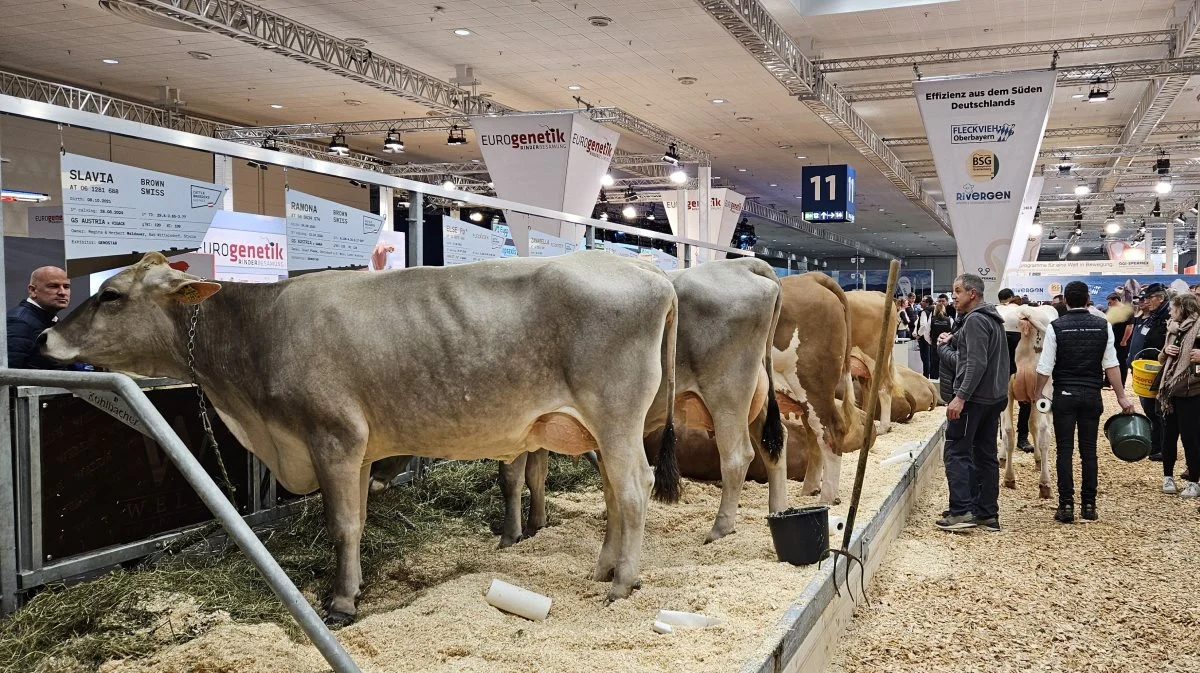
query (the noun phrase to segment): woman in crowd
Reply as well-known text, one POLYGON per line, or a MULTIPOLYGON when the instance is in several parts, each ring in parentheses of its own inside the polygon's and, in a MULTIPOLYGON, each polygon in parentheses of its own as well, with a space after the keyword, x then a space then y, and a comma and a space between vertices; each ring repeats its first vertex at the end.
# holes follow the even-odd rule
POLYGON ((940 300, 933 305, 932 313, 929 319, 927 338, 931 345, 930 370, 928 378, 937 381, 940 377, 940 360, 937 347, 939 335, 953 331, 953 321, 947 314, 947 303, 940 300))
POLYGON ((1170 318, 1167 328, 1167 342, 1159 359, 1163 366, 1158 396, 1159 405, 1163 414, 1165 435, 1162 450, 1163 474, 1163 492, 1170 494, 1178 492, 1181 497, 1193 498, 1200 497, 1200 484, 1195 483, 1200 464, 1200 299, 1189 293, 1174 296, 1170 302, 1170 318), (1176 430, 1182 442, 1188 469, 1183 488, 1178 489, 1172 477, 1177 455, 1172 430, 1176 430))

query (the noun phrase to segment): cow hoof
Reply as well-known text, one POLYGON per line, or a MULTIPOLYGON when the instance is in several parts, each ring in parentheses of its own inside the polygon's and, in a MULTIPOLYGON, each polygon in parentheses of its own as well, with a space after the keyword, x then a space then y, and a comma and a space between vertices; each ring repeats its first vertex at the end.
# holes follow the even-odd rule
POLYGON ((325 624, 330 627, 339 628, 349 625, 355 620, 356 615, 346 613, 338 611, 329 611, 324 619, 325 624))
POLYGON ((390 487, 389 483, 377 480, 372 478, 369 485, 369 493, 377 493, 386 490, 390 487))
POLYGON ((1004 458, 1000 458, 999 461, 999 468, 1001 469, 1005 469, 1007 464, 1007 460, 1004 458))
POLYGON ((1016 489, 1016 484, 1015 479, 1004 479, 1004 487, 1011 489, 1016 489))
POLYGON ((639 580, 635 580, 628 588, 620 587, 615 584, 610 588, 605 600, 605 605, 610 605, 618 600, 624 599, 629 597, 633 591, 641 588, 643 583, 639 580))
POLYGON ((726 536, 735 532, 733 529, 726 530, 715 527, 707 534, 704 544, 709 544, 726 536))
POLYGON ((499 549, 504 549, 510 547, 525 538, 521 536, 512 537, 502 536, 499 543, 499 549))
POLYGON ((598 568, 593 572, 592 580, 598 582, 608 582, 613 580, 615 573, 615 568, 610 568, 604 569, 598 568))
POLYGON ((1051 490, 1050 486, 1042 484, 1043 485, 1039 485, 1039 499, 1051 499, 1051 490))

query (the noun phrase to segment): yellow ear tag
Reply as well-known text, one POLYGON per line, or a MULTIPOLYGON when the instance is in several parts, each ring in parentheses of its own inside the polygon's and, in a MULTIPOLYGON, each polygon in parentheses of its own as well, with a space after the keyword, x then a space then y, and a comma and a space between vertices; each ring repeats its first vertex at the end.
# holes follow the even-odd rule
POLYGON ((187 301, 193 303, 198 303, 201 299, 200 292, 190 285, 183 285, 177 292, 187 301))

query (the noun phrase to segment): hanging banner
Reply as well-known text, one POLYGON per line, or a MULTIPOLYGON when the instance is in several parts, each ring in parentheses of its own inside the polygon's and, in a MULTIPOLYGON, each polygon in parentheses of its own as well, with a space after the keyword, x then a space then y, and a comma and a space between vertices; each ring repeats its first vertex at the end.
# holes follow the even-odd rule
POLYGON ((1137 261, 1111 260, 1061 260, 1063 261, 1024 262, 1017 267, 1017 275, 1026 276, 1105 274, 1148 275, 1152 274, 1151 263, 1145 260, 1137 261))
POLYGON ((1113 260, 1119 260, 1145 262, 1147 261, 1146 251, 1144 247, 1134 247, 1128 243, 1123 241, 1115 241, 1104 244, 1108 259, 1113 260))
POLYGON ((1034 176, 1029 181, 1022 202, 1012 240, 1003 272, 1007 274, 1016 269, 1027 253, 1030 236, 1045 180, 1043 176, 1034 176))
POLYGON ((1050 301, 1055 296, 1062 294, 1067 284, 1072 281, 1081 281, 1088 285, 1091 299, 1098 306, 1104 306, 1107 295, 1113 292, 1122 292, 1127 281, 1133 279, 1142 287, 1156 282, 1168 286, 1180 280, 1185 284, 1191 284, 1197 277, 1180 274, 1106 274, 1099 275, 1014 276, 1011 287, 1017 296, 1028 296, 1030 301, 1050 301))
MULTIPOLYGON (((735 229, 746 201, 742 195, 727 188, 710 189, 709 216, 709 230, 707 239, 701 238, 699 227, 699 190, 687 191, 686 225, 681 234, 681 228, 678 222, 677 192, 663 192, 661 196, 672 233, 692 239, 723 246, 730 246, 735 229)), ((723 257, 724 253, 696 249, 698 262, 723 257)))
POLYGON ((80 275, 132 264, 147 252, 158 251, 169 255, 198 250, 226 190, 224 186, 73 154, 63 154, 61 160, 65 253, 69 275, 80 275))
POLYGON ((331 269, 359 269, 367 267, 384 225, 384 218, 379 215, 349 207, 342 204, 294 190, 288 189, 285 196, 286 206, 287 269, 290 273, 331 269))
POLYGON ((994 300, 1008 259, 1023 199, 1027 191, 1053 99, 1056 75, 1055 71, 1028 71, 994 75, 924 79, 914 82, 915 93, 956 240, 959 257, 964 270, 984 278, 986 298, 994 300))
POLYGON ((492 259, 501 259, 505 240, 504 235, 466 222, 448 217, 443 217, 443 266, 450 266, 492 259))
POLYGON ((529 257, 553 257, 573 252, 578 249, 578 245, 568 240, 550 235, 530 228, 528 232, 529 257))
MULTIPOLYGON (((590 217, 599 193, 602 178, 607 172, 620 135, 580 114, 566 113, 546 115, 480 116, 471 118, 486 166, 499 198, 590 217)), ((583 234, 583 226, 506 210, 505 219, 513 234, 513 242, 520 256, 529 256, 528 231, 538 231, 571 241, 578 241, 583 234)))

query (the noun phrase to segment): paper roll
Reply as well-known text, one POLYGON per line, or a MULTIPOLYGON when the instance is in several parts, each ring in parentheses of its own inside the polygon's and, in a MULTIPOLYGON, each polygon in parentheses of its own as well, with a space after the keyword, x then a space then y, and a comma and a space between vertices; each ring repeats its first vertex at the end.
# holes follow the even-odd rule
POLYGON ((1042 413, 1049 413, 1052 407, 1051 399, 1042 398, 1037 401, 1036 406, 1037 410, 1042 413))
POLYGON ((838 516, 829 516, 829 532, 831 537, 844 531, 845 525, 845 518, 838 516))
POLYGON ((541 621, 547 618, 553 599, 494 578, 485 596, 485 600, 491 605, 501 610, 535 621, 541 621))

